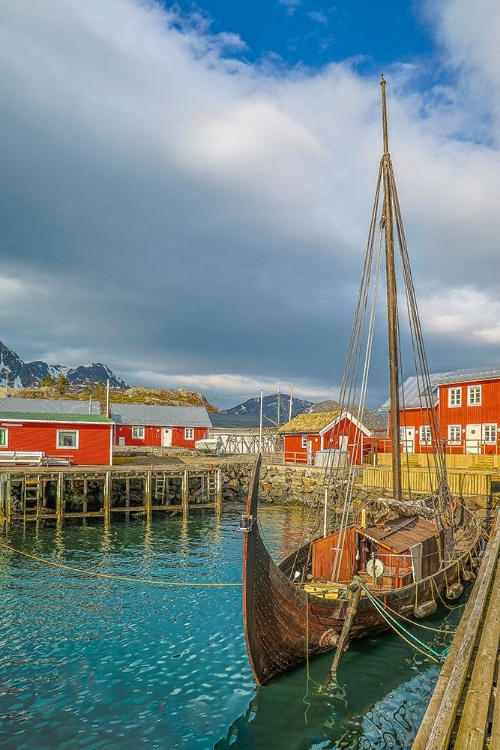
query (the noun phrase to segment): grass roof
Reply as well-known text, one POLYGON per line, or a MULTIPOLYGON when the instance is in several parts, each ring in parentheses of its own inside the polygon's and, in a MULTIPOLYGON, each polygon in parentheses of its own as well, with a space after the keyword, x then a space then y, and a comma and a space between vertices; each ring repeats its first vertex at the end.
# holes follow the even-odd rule
POLYGON ((103 415, 97 414, 73 414, 57 413, 57 414, 33 412, 26 412, 22 413, 16 412, 0 412, 0 420, 7 423, 27 421, 34 421, 45 422, 50 421, 68 423, 66 422, 89 423, 114 423, 114 420, 103 415))
POLYGON ((287 433, 311 433, 319 432, 336 419, 341 414, 340 410, 335 411, 311 413, 304 413, 299 415, 287 423, 281 426, 279 430, 280 434, 287 433))

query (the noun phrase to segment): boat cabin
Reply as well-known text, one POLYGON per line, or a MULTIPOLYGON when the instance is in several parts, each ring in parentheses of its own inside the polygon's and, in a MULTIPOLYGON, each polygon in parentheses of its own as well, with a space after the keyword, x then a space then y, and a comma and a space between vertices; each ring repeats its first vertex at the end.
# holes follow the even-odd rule
MULTIPOLYGON (((338 583, 350 583, 354 576, 360 576, 368 587, 380 590, 395 589, 420 580, 438 571, 440 567, 440 544, 443 550, 443 531, 439 535, 434 523, 417 516, 389 519, 380 524, 364 528, 353 524, 346 529, 340 553, 339 573, 336 577, 338 583)), ((331 580, 336 555, 339 544, 339 532, 337 531, 312 543, 312 578, 327 581, 331 580)))

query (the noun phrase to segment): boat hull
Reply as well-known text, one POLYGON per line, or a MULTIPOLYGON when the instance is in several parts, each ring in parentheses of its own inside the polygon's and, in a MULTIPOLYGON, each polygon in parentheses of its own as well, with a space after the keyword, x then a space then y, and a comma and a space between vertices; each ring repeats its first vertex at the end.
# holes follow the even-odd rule
MULTIPOLYGON (((308 555, 309 545, 304 546, 279 564, 275 563, 266 547, 259 525, 257 514, 258 475, 259 466, 257 464, 247 508, 247 517, 251 517, 251 528, 245 533, 243 575, 243 615, 245 636, 250 663, 257 683, 263 685, 318 655, 336 647, 345 621, 349 600, 320 598, 307 592, 289 578, 292 571, 302 567, 308 555)), ((460 581, 460 571, 466 569, 471 557, 470 553, 480 542, 479 534, 452 563, 427 578, 400 588, 376 593, 377 599, 392 610, 407 617, 412 615, 414 608, 434 600, 439 605, 449 587, 460 581)), ((387 622, 367 596, 361 596, 349 633, 349 641, 367 637, 388 629, 387 622)))

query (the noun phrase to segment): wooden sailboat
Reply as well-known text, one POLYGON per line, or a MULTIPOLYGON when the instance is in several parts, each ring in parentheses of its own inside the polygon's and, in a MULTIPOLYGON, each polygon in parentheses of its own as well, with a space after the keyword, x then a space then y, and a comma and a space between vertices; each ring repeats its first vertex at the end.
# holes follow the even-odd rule
POLYGON ((275 563, 262 536, 258 514, 260 456, 256 464, 245 515, 241 519, 240 530, 244 532, 243 573, 243 617, 248 656, 257 683, 264 684, 320 653, 336 648, 334 671, 349 642, 387 629, 396 617, 423 617, 435 611, 441 600, 457 598, 463 588, 460 580, 473 580, 472 570, 480 550, 481 532, 479 523, 467 509, 452 498, 446 482, 446 461, 442 454, 429 376, 388 144, 386 82, 382 76, 383 155, 381 159, 373 214, 340 399, 346 405, 358 404, 357 419, 362 422, 380 267, 385 255, 391 417, 390 430, 392 449, 392 497, 360 502, 354 485, 355 471, 348 463, 334 460, 325 481, 338 524, 334 527, 326 509, 315 532, 281 563, 275 563), (403 471, 400 431, 401 364, 394 236, 396 236, 401 262, 417 377, 430 428, 428 455, 433 488, 429 497, 416 499, 403 492, 403 471), (375 238, 379 231, 378 253, 375 238))

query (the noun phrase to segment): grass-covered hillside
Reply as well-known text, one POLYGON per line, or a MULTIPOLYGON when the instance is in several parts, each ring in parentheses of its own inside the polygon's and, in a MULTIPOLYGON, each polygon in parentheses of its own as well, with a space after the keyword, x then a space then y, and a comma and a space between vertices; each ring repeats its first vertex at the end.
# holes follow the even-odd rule
MULTIPOLYGON (((209 403, 203 395, 197 392, 184 389, 160 389, 141 387, 131 387, 124 390, 110 390, 110 401, 116 403, 138 403, 154 405, 177 406, 202 406, 211 412, 218 412, 217 408, 209 403)), ((87 400, 91 397, 105 405, 106 399, 106 391, 104 385, 89 385, 84 392, 78 391, 70 386, 55 385, 42 385, 35 389, 26 388, 18 389, 9 389, 9 396, 20 398, 40 398, 82 400, 87 400)))

